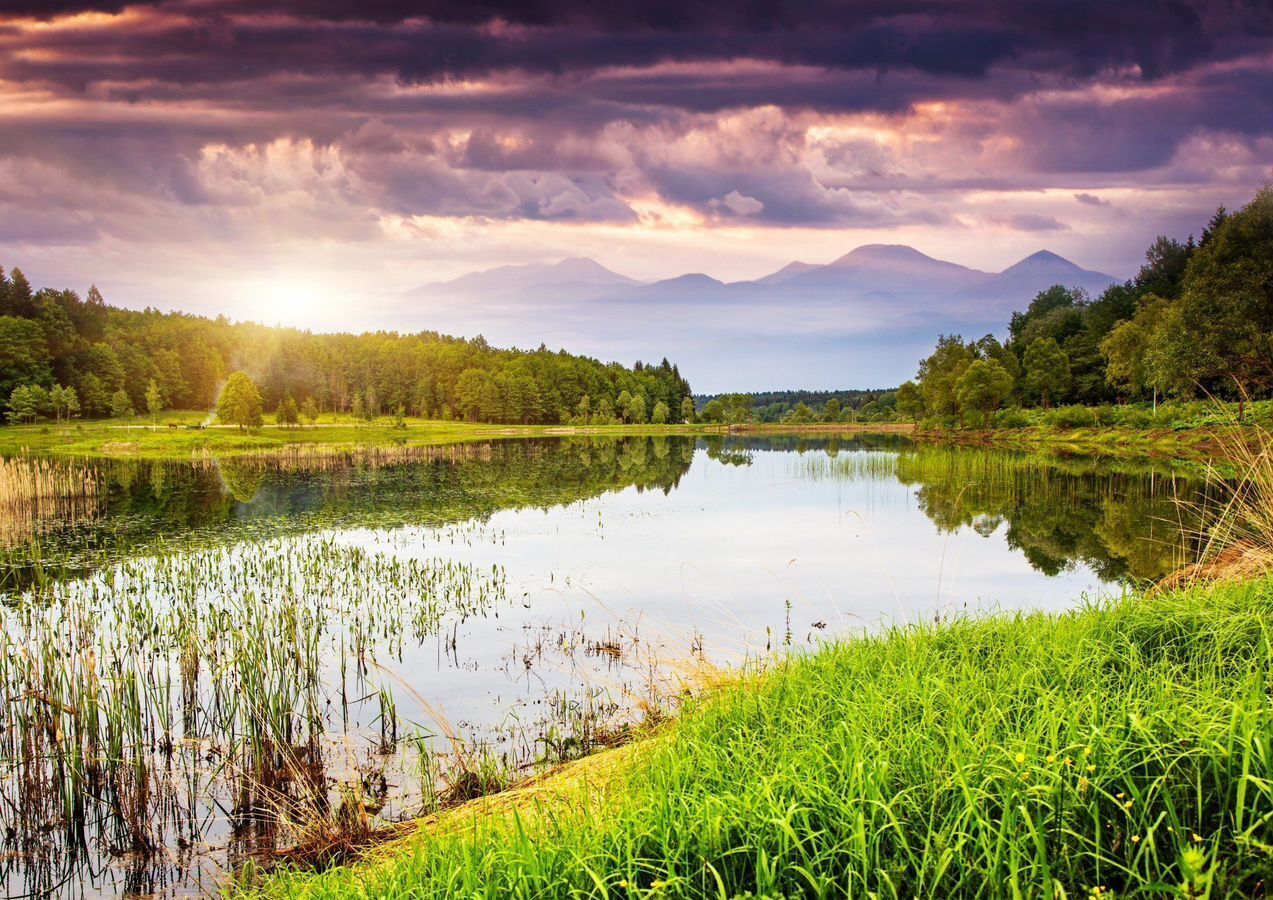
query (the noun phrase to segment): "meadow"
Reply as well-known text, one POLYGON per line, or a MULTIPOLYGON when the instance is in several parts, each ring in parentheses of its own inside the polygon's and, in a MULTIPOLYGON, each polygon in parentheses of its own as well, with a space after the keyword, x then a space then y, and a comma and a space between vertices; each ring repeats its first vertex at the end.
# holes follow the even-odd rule
POLYGON ((246 430, 209 421, 207 411, 169 411, 159 414, 153 424, 149 418, 103 419, 0 427, 0 457, 19 453, 86 458, 94 457, 181 460, 276 454, 295 446, 306 447, 312 454, 340 454, 365 448, 436 446, 513 437, 536 437, 567 434, 603 435, 704 433, 724 429, 720 426, 652 425, 549 426, 545 425, 497 425, 405 417, 400 426, 386 416, 369 423, 346 415, 325 413, 315 422, 292 427, 271 424, 246 430))

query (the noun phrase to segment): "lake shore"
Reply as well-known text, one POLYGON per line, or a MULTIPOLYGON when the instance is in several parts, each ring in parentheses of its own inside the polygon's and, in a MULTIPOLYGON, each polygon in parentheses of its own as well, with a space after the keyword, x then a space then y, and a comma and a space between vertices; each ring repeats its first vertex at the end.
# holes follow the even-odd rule
POLYGON ((1162 892, 1191 896, 1251 896, 1265 880, 1273 803, 1273 759, 1263 738, 1273 721, 1263 690, 1272 656, 1266 636, 1273 623, 1273 580, 1258 580, 1127 596, 1063 613, 1040 613, 918 624, 827 646, 716 690, 650 739, 595 755, 504 794, 483 798, 423 820, 412 834, 345 868, 269 875, 256 889, 268 897, 414 896, 760 896, 845 889, 947 896, 1023 893, 1027 895, 1162 892))
POLYGON ((1041 426, 1023 428, 978 429, 943 429, 917 428, 909 433, 912 438, 921 442, 1024 451, 1047 451, 1061 454, 1103 456, 1127 458, 1175 459, 1200 462, 1230 459, 1240 447, 1256 440, 1257 432, 1254 427, 1214 426, 1184 429, 1137 429, 1112 427, 1068 428, 1064 429, 1041 426))
POLYGON ((434 420, 406 419, 403 427, 397 427, 385 418, 369 424, 345 417, 323 416, 317 423, 291 427, 268 424, 248 430, 202 422, 207 413, 172 411, 163 413, 154 425, 142 421, 96 420, 65 424, 9 425, 0 427, 0 456, 19 453, 78 458, 127 458, 182 461, 203 457, 237 457, 268 456, 299 447, 313 453, 343 453, 378 447, 423 447, 517 438, 592 435, 602 436, 711 434, 725 432, 725 425, 612 425, 590 426, 505 425, 434 420))
POLYGON ((297 452, 315 455, 353 453, 381 448, 429 447, 505 439, 576 436, 767 435, 819 436, 898 435, 926 443, 1127 458, 1176 459, 1195 462, 1227 459, 1238 444, 1251 442, 1255 428, 1211 425, 1186 429, 1101 427, 1059 428, 1044 426, 986 429, 947 429, 919 427, 911 423, 809 423, 800 425, 760 423, 731 424, 702 423, 667 425, 506 425, 407 418, 400 428, 384 418, 372 423, 324 414, 318 423, 292 427, 269 424, 249 430, 204 422, 206 412, 171 411, 161 414, 155 425, 139 421, 99 420, 0 427, 0 455, 9 456, 19 453, 72 458, 146 459, 179 461, 208 457, 224 458, 266 456, 297 452))

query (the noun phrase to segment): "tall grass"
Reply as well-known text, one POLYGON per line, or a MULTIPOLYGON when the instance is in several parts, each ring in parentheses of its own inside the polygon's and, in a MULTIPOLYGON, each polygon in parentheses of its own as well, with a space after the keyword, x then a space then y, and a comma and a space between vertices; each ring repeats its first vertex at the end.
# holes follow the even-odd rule
POLYGON ((100 475, 94 467, 24 456, 0 458, 0 546, 10 546, 25 540, 37 532, 42 525, 49 522, 73 522, 91 518, 99 511, 96 500, 102 488, 100 475))
POLYGON ((1207 480, 1211 489, 1205 500, 1198 503, 1203 524, 1198 535, 1201 548, 1198 562, 1181 570, 1168 584, 1178 584, 1194 581, 1238 580, 1273 575, 1273 432, 1258 426, 1241 432, 1218 435, 1225 461, 1223 468, 1209 467, 1207 480), (1230 468, 1238 471, 1235 478, 1230 468))
POLYGON ((263 886, 272 897, 779 897, 909 897, 1262 896, 1273 875, 1273 709, 1268 700, 1273 622, 1273 582, 1260 581, 1125 598, 1060 615, 1023 615, 904 628, 829 647, 726 690, 677 722, 668 738, 610 777, 604 794, 583 782, 565 798, 484 815, 478 809, 447 827, 437 827, 362 865, 321 874, 277 876, 263 886))

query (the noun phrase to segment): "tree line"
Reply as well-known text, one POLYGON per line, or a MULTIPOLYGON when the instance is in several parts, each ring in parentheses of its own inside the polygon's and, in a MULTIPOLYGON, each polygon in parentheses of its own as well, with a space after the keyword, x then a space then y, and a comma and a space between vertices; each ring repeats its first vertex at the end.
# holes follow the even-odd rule
POLYGON ((230 373, 242 369, 258 391, 262 410, 293 421, 306 412, 350 413, 365 418, 390 415, 518 424, 680 422, 693 414, 690 386, 670 361, 628 367, 541 347, 532 351, 492 348, 481 336, 466 340, 429 331, 414 333, 325 334, 151 309, 139 311, 110 306, 94 285, 83 298, 73 290, 34 289, 20 269, 0 270, 0 399, 11 422, 31 422, 41 418, 120 417, 166 409, 212 410, 230 373))
POLYGON ((737 424, 748 422, 797 424, 890 421, 895 418, 896 396, 893 390, 854 389, 821 391, 791 390, 709 395, 696 395, 694 399, 699 419, 705 422, 737 424))
POLYGON ((933 352, 920 363, 917 378, 899 386, 896 407, 905 417, 942 424, 988 424, 1006 408, 1075 404, 1088 405, 1212 397, 1242 401, 1273 396, 1273 186, 1266 186, 1239 212, 1217 209, 1196 240, 1192 235, 1184 242, 1160 235, 1147 250, 1144 264, 1133 278, 1110 286, 1097 298, 1057 285, 1038 294, 1024 312, 1012 313, 1006 342, 989 335, 967 342, 959 335, 941 335, 933 352))

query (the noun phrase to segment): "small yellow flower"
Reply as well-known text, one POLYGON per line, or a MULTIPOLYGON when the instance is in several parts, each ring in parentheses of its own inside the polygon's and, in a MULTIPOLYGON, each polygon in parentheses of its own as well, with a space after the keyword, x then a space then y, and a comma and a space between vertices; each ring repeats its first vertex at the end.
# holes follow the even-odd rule
POLYGON ((1026 760, 1026 756, 1024 752, 1018 752, 1015 757, 1017 764, 1024 764, 1026 760))
POLYGON ((1084 757, 1090 757, 1092 753, 1092 749, 1089 747, 1085 747, 1083 753, 1084 757))
POLYGON ((1133 800, 1129 800, 1124 803, 1125 810, 1126 809, 1131 809, 1133 805, 1133 800))
POLYGON ((1055 754, 1050 754, 1046 757, 1046 761, 1050 764, 1055 762, 1056 758, 1055 754))
POLYGON ((1021 780, 1025 781, 1029 780, 1030 775, 1029 771, 1023 771, 1021 774, 1021 780))
POLYGON ((1201 843, 1204 839, 1196 833, 1192 833, 1192 838, 1193 842, 1197 843, 1201 843))
POLYGON ((1072 758, 1067 756, 1064 760, 1064 764, 1068 767, 1070 767, 1074 764, 1072 758))
POLYGON ((1124 798, 1125 797, 1125 793, 1124 792, 1120 792, 1115 796, 1120 800, 1124 798))
POLYGON ((1140 842, 1141 838, 1139 835, 1131 835, 1131 842, 1135 844, 1140 842))
POLYGON ((1093 764, 1089 764, 1087 767, 1087 771, 1090 773, 1091 772, 1095 772, 1096 768, 1097 767, 1093 764))

